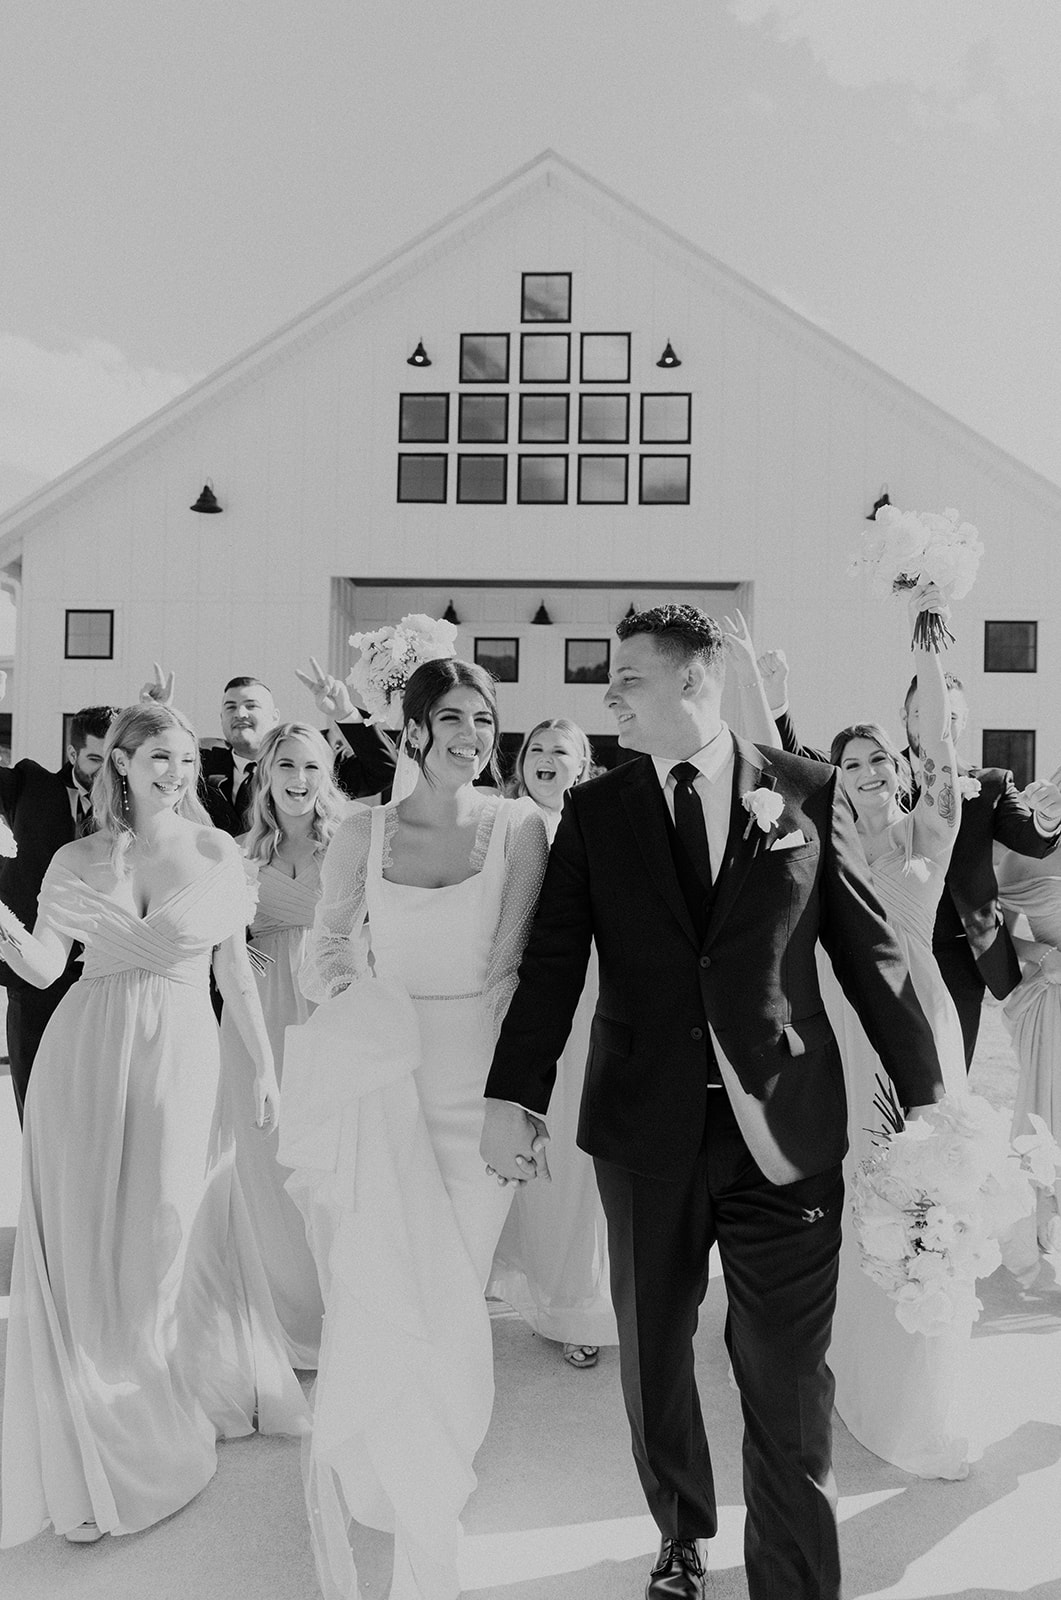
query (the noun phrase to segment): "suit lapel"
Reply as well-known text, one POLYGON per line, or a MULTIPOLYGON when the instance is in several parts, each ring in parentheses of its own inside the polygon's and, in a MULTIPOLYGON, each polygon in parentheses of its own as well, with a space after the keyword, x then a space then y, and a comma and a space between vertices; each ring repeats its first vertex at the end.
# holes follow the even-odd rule
POLYGON ((716 875, 704 945, 712 943, 740 892, 747 874, 758 852, 765 847, 768 837, 741 802, 741 797, 754 788, 776 788, 776 777, 769 769, 769 760, 753 745, 734 734, 735 755, 729 829, 725 859, 716 875))
POLYGON ((650 879, 657 887, 691 941, 699 948, 699 941, 677 877, 668 832, 669 824, 664 796, 651 760, 646 756, 628 764, 630 776, 623 790, 622 799, 650 879))

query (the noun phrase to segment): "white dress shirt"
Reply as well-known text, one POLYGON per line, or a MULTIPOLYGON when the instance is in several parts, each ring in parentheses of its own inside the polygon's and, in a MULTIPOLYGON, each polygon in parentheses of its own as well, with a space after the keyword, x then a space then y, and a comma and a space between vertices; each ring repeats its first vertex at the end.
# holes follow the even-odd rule
MULTIPOLYGON (((725 722, 710 742, 685 760, 698 769, 692 785, 703 806, 713 877, 718 875, 725 857, 729 834, 734 764, 734 745, 732 733, 725 722)), ((679 764, 679 758, 651 756, 672 821, 674 817, 674 794, 676 782, 671 775, 673 767, 679 764)))

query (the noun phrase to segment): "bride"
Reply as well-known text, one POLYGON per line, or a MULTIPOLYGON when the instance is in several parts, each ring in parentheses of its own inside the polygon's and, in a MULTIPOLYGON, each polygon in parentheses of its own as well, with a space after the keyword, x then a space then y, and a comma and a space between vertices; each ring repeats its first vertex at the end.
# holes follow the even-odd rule
POLYGON ((179 712, 157 705, 128 707, 114 720, 92 795, 97 832, 60 848, 45 876, 33 935, 0 907, 6 960, 27 980, 43 987, 64 969, 74 938, 85 944, 84 973, 63 998, 43 1036, 26 1102, 21 1205, 13 1267, 3 1426, 3 1524, 0 1546, 29 1540, 49 1525, 78 1543, 142 1530, 181 1508, 205 1486, 216 1469, 216 1439, 261 1431, 298 1433, 308 1425, 304 1399, 287 1359, 234 1165, 232 1143, 211 1133, 218 1085, 218 1034, 208 994, 210 966, 247 1049, 248 1099, 260 1129, 273 1125, 277 1092, 272 1057, 247 958, 245 932, 254 903, 235 842, 210 826, 195 797, 199 761, 195 735, 179 712))
POLYGON ((360 811, 340 824, 323 861, 321 898, 302 976, 303 991, 320 1005, 308 1024, 288 1033, 280 1159, 295 1170, 287 1185, 303 1211, 319 1269, 326 1311, 316 1391, 314 1432, 305 1463, 307 1501, 321 1587, 329 1600, 357 1594, 349 1521, 394 1532, 393 1600, 454 1600, 460 1512, 475 1483, 472 1461, 488 1425, 493 1397, 491 1334, 483 1292, 513 1191, 485 1175, 478 1153, 486 1074, 538 896, 547 854, 546 826, 532 800, 507 800, 474 784, 484 769, 495 775, 499 727, 493 682, 480 668, 457 659, 423 663, 410 677, 403 699, 404 745, 418 767, 416 787, 399 803, 360 811))

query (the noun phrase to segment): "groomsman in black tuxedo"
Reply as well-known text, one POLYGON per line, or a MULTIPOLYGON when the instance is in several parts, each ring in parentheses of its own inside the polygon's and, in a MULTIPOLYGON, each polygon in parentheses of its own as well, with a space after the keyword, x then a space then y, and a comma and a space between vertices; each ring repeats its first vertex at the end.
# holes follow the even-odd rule
POLYGON ((636 1466, 663 1543, 645 1589, 649 1600, 701 1600, 706 1593, 701 1541, 718 1530, 712 1468, 694 1373, 693 1342, 712 1244, 718 1244, 728 1293, 726 1340, 744 1411, 745 1560, 750 1600, 839 1600, 840 1572, 831 1453, 832 1378, 826 1363, 836 1289, 848 1123, 842 1064, 819 990, 815 948, 820 940, 909 1114, 917 1115, 944 1092, 933 1034, 915 997, 904 957, 875 895, 837 769, 735 738, 720 717, 725 651, 719 624, 691 606, 665 605, 622 620, 606 700, 617 720, 620 745, 641 756, 570 792, 550 854, 539 906, 488 1079, 482 1157, 503 1182, 538 1176, 543 1121, 594 943, 601 971, 577 1140, 593 1158, 607 1219, 622 1380, 636 1466))
MULTIPOLYGON (((72 718, 66 762, 57 773, 25 758, 11 767, 0 767, 0 810, 16 838, 17 856, 0 859, 0 898, 28 929, 35 925, 41 883, 54 853, 89 826, 91 813, 90 788, 102 761, 106 738, 118 708, 105 706, 80 709, 72 718)), ((0 982, 7 990, 6 1034, 12 1081, 20 1122, 34 1057, 43 1031, 60 1000, 80 974, 80 946, 75 944, 63 975, 43 991, 25 982, 0 962, 0 982)))

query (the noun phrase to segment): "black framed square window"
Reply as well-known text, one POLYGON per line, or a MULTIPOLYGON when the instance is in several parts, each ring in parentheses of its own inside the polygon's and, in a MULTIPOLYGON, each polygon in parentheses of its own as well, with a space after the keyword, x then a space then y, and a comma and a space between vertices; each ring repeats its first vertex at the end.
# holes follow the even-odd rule
POLYGON ((570 335, 566 333, 522 333, 521 338, 521 381, 525 383, 568 383, 570 379, 570 335))
POLYGON ((463 443, 505 443, 508 437, 508 416, 509 398, 507 394, 461 394, 458 399, 458 442, 463 443))
POLYGON ((688 504, 690 500, 690 457, 686 455, 655 455, 643 454, 640 458, 639 497, 640 504, 688 504))
POLYGON ((509 335, 505 333, 473 333, 460 335, 460 382, 465 383, 507 383, 509 379, 509 335))
POLYGON ((399 442, 404 443, 446 443, 449 436, 449 412, 450 398, 448 393, 403 393, 400 398, 399 442))
POLYGON ((691 395, 687 393, 642 393, 641 401, 640 438, 642 443, 659 444, 680 444, 689 443, 691 439, 691 395))
POLYGON ((1034 730, 1020 729, 985 729, 982 736, 982 765, 986 767, 997 767, 1013 771, 1016 786, 1019 790, 1034 780, 1035 775, 1036 735, 1034 730))
POLYGON ((582 393, 579 398, 579 441, 583 443, 627 443, 629 439, 629 410, 630 402, 628 394, 606 394, 582 393))
POLYGON ((520 394, 519 443, 567 443, 569 434, 570 396, 562 393, 552 394, 520 394))
POLYGON ((399 453, 397 499, 399 503, 445 503, 447 496, 447 456, 443 453, 426 453, 399 453))
POLYGON ((457 457, 457 502, 464 504, 504 504, 507 497, 507 455, 500 452, 482 455, 462 454, 457 457))
POLYGON ((628 458, 625 454, 605 455, 581 454, 578 459, 578 503, 583 504, 625 504, 628 497, 628 458))
POLYGON ((67 609, 65 613, 65 659, 113 659, 114 623, 114 609, 67 609))
POLYGON ((1009 672, 1032 673, 1037 672, 1037 621, 991 621, 985 621, 984 672, 1009 672))
POLYGON ((503 683, 517 683, 519 678, 519 639, 515 637, 475 637, 474 642, 474 662, 491 674, 496 681, 503 683))
POLYGON ((581 381, 588 383, 630 383, 631 335, 627 333, 603 333, 582 333, 580 369, 581 381))
POLYGON ((565 684, 582 684, 607 685, 610 673, 610 640, 600 639, 565 639, 565 684))
POLYGON ((571 293, 572 273, 526 273, 522 273, 521 322, 571 322, 571 293))
POLYGON ((517 500, 519 504, 566 504, 568 495, 568 457, 564 455, 543 455, 520 455, 518 459, 518 477, 517 500))

